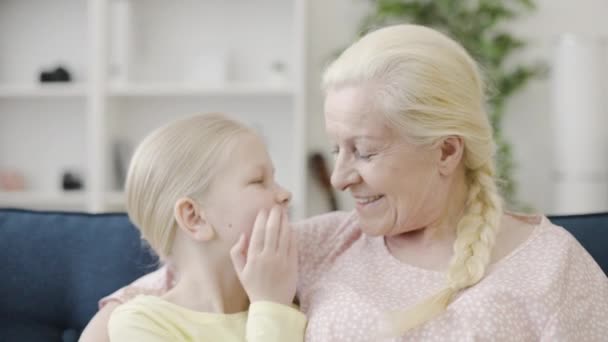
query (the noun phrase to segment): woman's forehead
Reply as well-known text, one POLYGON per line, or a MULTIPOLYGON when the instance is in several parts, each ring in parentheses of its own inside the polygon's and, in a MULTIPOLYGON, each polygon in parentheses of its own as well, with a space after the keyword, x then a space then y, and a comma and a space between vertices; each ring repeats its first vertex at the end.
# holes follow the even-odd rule
POLYGON ((393 131, 388 120, 381 113, 335 113, 337 114, 327 113, 325 119, 327 133, 331 136, 336 136, 345 139, 353 139, 370 141, 379 140, 385 140, 393 136, 393 131))
POLYGON ((327 126, 335 126, 336 129, 345 129, 351 131, 356 130, 360 130, 362 135, 372 135, 383 134, 390 128, 390 124, 374 100, 373 89, 363 86, 348 86, 328 91, 325 101, 324 113, 327 126))
POLYGON ((367 86, 362 86, 350 85, 328 90, 325 99, 324 107, 326 112, 346 112, 355 114, 373 111, 376 108, 373 94, 375 93, 371 87, 367 86))

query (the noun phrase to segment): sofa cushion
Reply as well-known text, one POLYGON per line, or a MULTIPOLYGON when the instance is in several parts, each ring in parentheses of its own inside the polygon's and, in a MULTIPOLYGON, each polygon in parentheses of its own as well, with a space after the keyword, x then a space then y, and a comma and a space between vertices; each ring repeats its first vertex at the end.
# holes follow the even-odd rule
POLYGON ((22 210, 0 209, 0 266, 3 279, 0 283, 0 341, 52 341, 75 340, 97 309, 97 300, 152 270, 157 266, 156 260, 140 240, 138 231, 133 227, 125 214, 94 214, 51 212, 39 212, 22 210))
MULTIPOLYGON (((125 214, 90 214, 0 209, 0 273, 4 277, 0 283, 0 341, 75 341, 85 326, 97 310, 97 300, 156 268, 158 262, 139 239, 139 234, 129 221, 125 214)), ((564 227, 574 235, 608 274, 608 213, 601 214, 549 217, 554 223, 564 227)))

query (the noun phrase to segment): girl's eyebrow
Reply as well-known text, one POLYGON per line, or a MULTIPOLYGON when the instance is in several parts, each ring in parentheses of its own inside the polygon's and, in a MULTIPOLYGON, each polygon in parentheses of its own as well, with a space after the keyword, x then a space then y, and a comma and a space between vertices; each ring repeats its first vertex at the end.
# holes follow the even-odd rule
MULTIPOLYGON (((266 167, 264 164, 257 164, 259 165, 255 165, 250 169, 252 170, 251 173, 259 174, 259 173, 264 174, 267 168, 266 167)), ((276 170, 274 166, 273 165, 270 169, 271 174, 273 174, 274 175, 276 170)))
POLYGON ((255 165, 252 169, 253 171, 251 172, 257 174, 262 173, 262 174, 264 173, 264 169, 263 165, 255 165))

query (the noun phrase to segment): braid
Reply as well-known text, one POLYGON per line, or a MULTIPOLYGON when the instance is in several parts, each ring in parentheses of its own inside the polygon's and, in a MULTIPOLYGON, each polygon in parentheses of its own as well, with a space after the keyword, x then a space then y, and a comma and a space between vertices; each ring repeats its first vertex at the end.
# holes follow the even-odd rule
POLYGON ((469 190, 465 214, 461 219, 457 227, 457 236, 454 246, 454 255, 448 273, 448 285, 456 291, 475 284, 484 276, 486 268, 490 261, 491 254, 499 227, 499 221, 502 214, 502 206, 493 177, 492 165, 487 164, 478 169, 468 172, 469 190))
POLYGON ((475 284, 482 279, 490 260, 491 254, 499 227, 499 221, 502 215, 502 204, 493 177, 494 171, 492 162, 488 162, 476 170, 468 170, 467 177, 469 185, 467 202, 464 215, 460 220, 457 227, 457 236, 454 246, 454 255, 447 274, 448 284, 444 289, 414 306, 410 311, 393 314, 388 317, 390 321, 390 335, 400 335, 422 324, 444 312, 453 298, 459 291, 475 284))

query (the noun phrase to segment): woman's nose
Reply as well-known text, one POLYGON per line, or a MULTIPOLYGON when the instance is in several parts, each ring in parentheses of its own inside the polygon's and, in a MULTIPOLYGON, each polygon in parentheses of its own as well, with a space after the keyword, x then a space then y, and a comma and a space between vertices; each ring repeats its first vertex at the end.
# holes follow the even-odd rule
POLYGON ((339 157, 336 161, 333 171, 331 175, 331 183, 334 188, 338 190, 343 191, 347 189, 351 185, 358 181, 359 177, 356 171, 345 161, 339 157))

